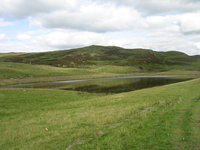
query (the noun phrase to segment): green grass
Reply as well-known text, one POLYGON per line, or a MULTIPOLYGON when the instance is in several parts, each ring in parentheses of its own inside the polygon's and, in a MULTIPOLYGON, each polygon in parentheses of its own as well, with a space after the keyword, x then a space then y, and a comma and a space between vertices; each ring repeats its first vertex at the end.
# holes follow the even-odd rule
POLYGON ((163 71, 176 69, 181 70, 199 70, 200 64, 200 56, 189 56, 183 53, 174 51, 166 52, 158 52, 148 49, 126 49, 118 47, 112 46, 91 46, 80 48, 68 50, 63 50, 50 52, 36 53, 29 53, 13 55, 9 54, 7 56, 5 53, 3 58, 0 53, 0 62, 12 62, 32 64, 48 65, 66 68, 66 67, 71 68, 84 68, 87 66, 103 66, 107 65, 116 66, 124 66, 133 67, 135 68, 130 70, 149 71, 163 71))
POLYGON ((98 66, 94 65, 92 66, 88 66, 89 69, 96 73, 133 73, 141 71, 136 67, 130 66, 118 66, 110 65, 98 66))
POLYGON ((87 66, 80 68, 62 68, 44 65, 36 65, 19 63, 5 62, 0 62, 0 81, 1 79, 0 85, 10 84, 21 83, 40 82, 51 81, 67 80, 80 79, 96 78, 109 77, 119 76, 138 75, 180 75, 199 76, 200 72, 198 71, 177 70, 173 70, 164 72, 142 72, 137 69, 137 67, 127 66, 114 66, 110 65, 100 66, 93 65, 91 66, 87 66))
POLYGON ((61 149, 100 150, 106 149, 121 150, 151 150, 175 150, 180 149, 191 150, 200 150, 200 140, 199 119, 200 113, 199 109, 200 105, 200 79, 158 87, 140 90, 132 92, 110 95, 98 95, 69 91, 30 89, 0 89, 0 149, 7 150, 17 149, 24 150, 47 150, 61 149))
POLYGON ((118 47, 110 46, 90 46, 86 47, 68 50, 63 50, 50 52, 36 53, 0 53, 0 85, 20 83, 34 82, 55 81, 62 80, 83 79, 105 77, 121 76, 134 75, 141 75, 176 74, 180 75, 184 74, 189 75, 199 75, 200 61, 200 56, 189 56, 183 53, 174 51, 168 52, 158 52, 148 49, 126 49, 118 47))
POLYGON ((24 53, 20 53, 12 52, 10 53, 0 53, 0 57, 6 57, 10 56, 8 57, 13 56, 11 57, 23 54, 26 54, 24 53))
POLYGON ((90 74, 93 73, 86 69, 76 68, 61 68, 49 66, 41 65, 35 65, 18 63, 0 62, 0 79, 20 78, 35 77, 40 77, 59 76, 63 76, 78 75, 90 74))
POLYGON ((36 65, 19 63, 5 62, 0 62, 0 79, 12 79, 10 78, 16 79, 23 78, 27 78, 32 77, 30 78, 43 77, 62 76, 79 76, 83 75, 102 74, 106 74, 104 73, 111 74, 131 73, 133 73, 138 71, 137 68, 125 66, 126 67, 118 66, 113 66, 109 65, 103 66, 92 66, 85 68, 62 68, 44 65, 36 65))

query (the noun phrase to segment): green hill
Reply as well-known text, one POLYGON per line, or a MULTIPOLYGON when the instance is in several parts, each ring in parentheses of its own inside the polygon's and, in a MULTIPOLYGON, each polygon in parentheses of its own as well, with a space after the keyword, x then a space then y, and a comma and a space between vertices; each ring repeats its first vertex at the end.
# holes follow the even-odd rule
POLYGON ((52 65, 52 66, 68 68, 75 67, 73 68, 82 67, 86 68, 90 67, 108 65, 117 66, 133 66, 137 68, 142 71, 162 71, 176 69, 199 70, 200 66, 200 56, 189 56, 183 53, 174 51, 164 52, 158 52, 148 49, 126 49, 118 47, 112 46, 96 46, 95 45, 91 46, 68 50, 63 50, 50 52, 34 53, 25 53, 14 55, 9 55, 1 56, 0 59, 1 62, 12 62, 33 64, 46 65, 52 65))
POLYGON ((90 74, 93 72, 87 69, 77 68, 60 68, 51 66, 39 65, 35 65, 19 63, 5 62, 0 62, 0 79, 4 79, 19 78, 24 78, 31 77, 29 78, 41 77, 60 76, 67 76, 74 75, 78 74, 79 75, 90 74))

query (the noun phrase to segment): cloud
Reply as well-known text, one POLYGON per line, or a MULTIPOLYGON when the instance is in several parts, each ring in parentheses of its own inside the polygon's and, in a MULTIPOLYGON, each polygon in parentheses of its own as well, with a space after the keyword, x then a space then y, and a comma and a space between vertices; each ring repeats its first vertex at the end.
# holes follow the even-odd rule
MULTIPOLYGON (((111 0, 112 2, 117 3, 120 5, 127 5, 136 9, 143 12, 143 14, 148 15, 157 14, 170 13, 176 13, 191 12, 198 11, 199 9, 200 1, 196 0, 175 0, 177 1, 171 0, 149 0, 145 1, 139 0, 122 0, 124 1, 118 0, 111 0)), ((103 0, 98 0, 101 1, 103 0)))
POLYGON ((30 40, 31 38, 31 36, 30 35, 25 33, 22 33, 17 35, 17 39, 22 41, 25 40, 30 40))
POLYGON ((0 41, 0 53, 16 52, 41 52, 45 50, 48 51, 46 50, 50 50, 48 49, 43 47, 42 49, 41 46, 36 45, 28 43, 21 42, 17 41, 5 41, 7 42, 3 42, 1 43, 0 41))
POLYGON ((4 34, 0 34, 0 41, 5 40, 6 39, 6 35, 4 34))
POLYGON ((0 39, 5 40, 0 42, 0 51, 35 51, 59 49, 64 49, 85 46, 94 44, 105 45, 113 45, 130 48, 138 47, 149 48, 165 51, 170 50, 180 50, 189 54, 199 54, 200 44, 199 45, 200 27, 200 10, 199 12, 200 1, 196 0, 178 0, 174 1, 170 0, 166 0, 162 1, 158 0, 150 0, 146 1, 138 0, 82 0, 36 0, 32 1, 24 0, 1 0, 0 15, 0 26, 4 26, 4 28, 0 29, 0 39), (6 27, 10 25, 14 25, 8 28, 6 27), (15 25, 11 22, 16 22, 15 25), (29 24, 23 25, 28 22, 29 24))
POLYGON ((100 33, 72 30, 58 29, 52 30, 45 29, 41 31, 29 31, 22 33, 21 33, 16 36, 17 40, 9 41, 3 42, 5 43, 0 43, 0 52, 10 52, 15 51, 22 52, 39 51, 43 51, 59 49, 66 49, 70 48, 86 46, 95 44, 102 45, 109 45, 109 38, 107 35, 100 33))
MULTIPOLYGON (((198 5, 200 1, 194 0, 179 0, 175 1, 169 0, 162 1, 158 0, 150 0, 146 1, 136 0, 106 0, 108 1, 100 0, 85 0, 84 2, 80 0, 69 0, 71 1, 63 0, 50 0, 37 0, 33 1, 21 0, 2 0, 1 4, 0 13, 1 14, 9 15, 17 17, 24 17, 29 18, 30 25, 34 26, 38 26, 48 28, 55 28, 83 30, 87 31, 102 32, 106 32, 124 30, 128 30, 136 28, 144 28, 148 26, 153 27, 159 27, 167 25, 173 22, 173 23, 177 22, 177 12, 191 12, 199 10, 198 5), (161 14, 161 16, 156 16, 151 14, 161 14), (169 14, 162 15, 162 13, 169 13, 169 14), (145 14, 148 16, 141 16, 145 14)), ((197 22, 193 27, 197 28, 199 22, 191 19, 189 14, 188 16, 183 16, 180 22, 180 27, 182 31, 188 33, 192 31, 188 30, 187 19, 197 22)), ((193 18, 199 18, 199 16, 193 16, 193 18)))
POLYGON ((89 5, 93 4, 102 5, 110 3, 110 4, 121 7, 127 7, 132 8, 141 12, 146 15, 155 14, 174 12, 179 13, 183 12, 187 12, 198 11, 199 9, 200 1, 198 0, 163 0, 165 1, 157 0, 149 0, 145 1, 137 0, 83 0, 85 1, 77 0, 36 0, 32 1, 24 0, 1 0, 0 15, 4 15, 4 14, 13 16, 18 17, 28 17, 36 15, 43 13, 51 13, 55 11, 62 10, 62 11, 66 10, 75 11, 84 5, 89 5))
POLYGON ((100 45, 105 44, 108 40, 105 35, 98 33, 83 31, 65 30, 60 29, 52 32, 51 32, 35 37, 35 42, 47 46, 62 49, 64 49, 72 47, 79 47, 84 46, 91 45, 95 43, 100 45))
POLYGON ((181 31, 183 32, 181 33, 188 34, 199 34, 200 32, 200 12, 196 13, 188 13, 180 16, 180 23, 179 23, 181 31))
POLYGON ((177 15, 169 15, 167 16, 152 16, 146 17, 144 21, 145 21, 149 28, 159 28, 157 29, 163 28, 167 26, 177 25, 178 21, 177 15))
POLYGON ((72 5, 72 3, 65 0, 60 0, 58 1, 54 0, 48 1, 50 0, 36 0, 32 1, 24 0, 1 0, 0 15, 9 15, 11 16, 20 18, 32 16, 36 14, 44 13, 48 13, 54 11, 54 10, 63 9, 68 7, 72 5))
POLYGON ((168 28, 172 28, 172 27, 177 30, 176 31, 186 35, 193 34, 200 34, 200 12, 191 13, 187 13, 174 15, 162 16, 152 16, 146 17, 145 21, 148 27, 148 29, 157 28, 155 29, 162 30, 166 28, 166 27, 168 28))
POLYGON ((118 7, 112 4, 108 3, 103 4, 93 3, 87 3, 82 5, 77 9, 73 11, 65 10, 53 11, 55 12, 37 15, 36 17, 30 17, 31 26, 32 25, 37 25, 49 28, 58 28, 73 29, 90 31, 101 32, 130 29, 135 27, 139 27, 143 26, 142 19, 140 15, 136 10, 126 7, 118 7))
POLYGON ((40 31, 28 31, 17 35, 18 41, 0 43, 0 51, 4 52, 13 51, 43 51, 61 49, 65 49, 85 46, 92 45, 113 45, 128 48, 150 48, 156 50, 163 51, 176 50, 184 52, 190 55, 200 54, 199 36, 197 35, 190 38, 184 35, 177 31, 177 26, 172 26, 170 27, 166 27, 162 30, 153 29, 150 31, 141 33, 140 31, 123 31, 107 33, 98 33, 85 31, 58 29, 51 30, 47 29, 40 31))

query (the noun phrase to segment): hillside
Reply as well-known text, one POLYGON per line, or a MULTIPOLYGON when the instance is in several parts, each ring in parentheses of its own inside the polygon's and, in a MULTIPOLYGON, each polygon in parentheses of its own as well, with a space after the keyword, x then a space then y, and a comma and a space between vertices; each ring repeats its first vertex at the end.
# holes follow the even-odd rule
POLYGON ((74 75, 78 74, 79 75, 90 74, 93 72, 91 71, 86 69, 76 68, 60 68, 51 66, 39 65, 35 65, 19 63, 5 62, 0 62, 0 80, 2 79, 25 78, 29 77, 32 78, 41 77, 60 76, 67 76, 74 75))
POLYGON ((88 68, 89 67, 109 65, 118 66, 133 66, 142 71, 163 71, 167 70, 176 69, 199 70, 200 66, 200 56, 189 56, 183 53, 174 51, 164 52, 158 52, 148 49, 126 49, 118 47, 110 46, 96 46, 95 45, 91 46, 68 50, 63 50, 50 52, 34 53, 25 53, 14 55, 9 55, 1 56, 0 59, 1 62, 9 62, 26 63, 30 64, 49 65, 66 68, 73 67, 75 68, 80 67, 88 68))

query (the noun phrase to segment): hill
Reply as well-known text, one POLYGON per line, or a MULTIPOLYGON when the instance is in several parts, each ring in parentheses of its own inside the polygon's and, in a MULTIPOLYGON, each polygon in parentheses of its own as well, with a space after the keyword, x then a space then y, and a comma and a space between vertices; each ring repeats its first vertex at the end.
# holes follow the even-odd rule
POLYGON ((126 49, 118 47, 112 46, 97 46, 93 45, 91 46, 68 50, 63 50, 50 52, 34 53, 25 53, 14 55, 9 55, 1 56, 0 59, 1 62, 12 62, 32 64, 47 65, 66 68, 72 67, 75 68, 80 68, 84 67, 85 68, 97 66, 103 66, 107 65, 118 66, 133 66, 142 71, 163 71, 176 69, 199 70, 200 66, 200 56, 189 56, 183 53, 174 51, 164 52, 158 52, 148 49, 126 49))
POLYGON ((41 77, 60 76, 67 76, 79 74, 79 75, 90 74, 93 72, 91 71, 86 69, 76 68, 60 68, 51 66, 41 65, 35 65, 19 63, 5 62, 0 62, 0 80, 2 79, 27 78, 27 77, 32 78, 41 77))

